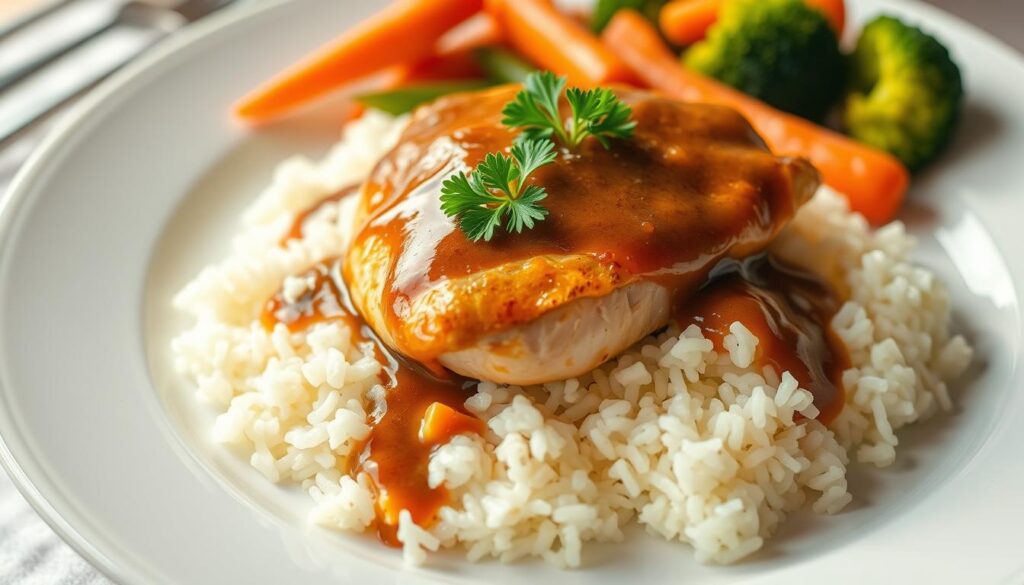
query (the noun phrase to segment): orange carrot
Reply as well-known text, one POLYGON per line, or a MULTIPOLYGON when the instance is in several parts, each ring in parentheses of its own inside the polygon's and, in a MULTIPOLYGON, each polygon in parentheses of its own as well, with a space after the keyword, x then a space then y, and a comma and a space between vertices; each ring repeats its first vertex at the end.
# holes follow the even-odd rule
MULTIPOLYGON (((702 40, 706 35, 707 31, 717 20, 719 11, 725 0, 674 0, 662 7, 659 16, 659 25, 666 38, 679 45, 688 45, 702 40)), ((822 11, 838 35, 842 34, 845 24, 845 7, 844 0, 804 0, 806 4, 822 11)))
POLYGON ((342 118, 343 125, 362 118, 368 108, 365 105, 361 103, 353 101, 348 106, 342 118))
POLYGON ((481 47, 502 44, 504 40, 501 28, 493 16, 484 11, 473 16, 450 30, 439 39, 435 47, 435 53, 442 55, 463 52, 481 47))
POLYGON ((496 18, 512 47, 529 60, 542 67, 567 76, 571 85, 584 86, 630 81, 632 77, 623 63, 592 34, 579 23, 556 9, 549 0, 488 0, 484 6, 496 18))
POLYGON ((451 28, 481 10, 484 0, 399 0, 374 16, 351 29, 335 40, 277 76, 242 99, 236 106, 235 111, 240 117, 252 121, 264 121, 285 113, 318 97, 344 84, 377 72, 391 65, 417 61, 431 54, 437 41, 451 28))
POLYGON ((853 209, 875 224, 882 224, 893 219, 901 206, 909 181, 909 172, 898 160, 888 154, 821 127, 801 118, 778 111, 758 100, 713 80, 684 68, 645 18, 634 11, 619 11, 603 32, 602 39, 635 73, 652 87, 679 99, 717 103, 734 108, 746 117, 775 153, 802 156, 810 160, 821 173, 825 182, 846 195, 853 209))
POLYGON ((722 0, 675 0, 664 5, 659 14, 659 25, 666 38, 679 45, 690 45, 703 39, 707 31, 716 21, 722 0))
POLYGON ((483 73, 478 64, 468 50, 445 55, 433 55, 419 62, 406 65, 399 65, 394 68, 396 78, 394 82, 395 88, 410 82, 441 80, 472 79, 483 77, 483 73))
POLYGON ((390 81, 391 87, 397 87, 409 82, 450 79, 470 79, 482 77, 483 73, 471 52, 477 48, 501 44, 503 40, 502 32, 496 20, 488 14, 481 12, 468 19, 445 33, 436 43, 432 54, 417 62, 399 65, 394 68, 394 77, 390 81))
POLYGON ((421 423, 419 433, 419 438, 422 443, 431 445, 444 443, 456 435, 466 433, 475 433, 482 434, 485 429, 483 422, 479 419, 455 410, 451 407, 439 402, 433 402, 427 408, 421 423))

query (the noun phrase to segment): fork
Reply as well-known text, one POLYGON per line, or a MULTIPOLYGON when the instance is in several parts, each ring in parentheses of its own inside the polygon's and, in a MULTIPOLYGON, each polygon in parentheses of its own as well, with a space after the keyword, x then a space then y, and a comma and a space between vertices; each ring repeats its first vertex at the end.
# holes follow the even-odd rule
POLYGON ((232 2, 228 0, 53 0, 35 12, 0 31, 0 144, 125 64, 154 43, 186 25, 232 2))

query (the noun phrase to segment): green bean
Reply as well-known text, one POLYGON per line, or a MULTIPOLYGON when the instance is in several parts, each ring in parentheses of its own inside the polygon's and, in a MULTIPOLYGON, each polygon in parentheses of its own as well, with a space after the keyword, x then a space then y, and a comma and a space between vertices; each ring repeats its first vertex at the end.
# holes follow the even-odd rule
POLYGON ((389 90, 365 93, 355 96, 355 100, 369 107, 383 111, 393 115, 400 115, 411 111, 420 105, 449 94, 480 89, 493 85, 491 80, 455 80, 453 81, 435 81, 412 84, 389 90))
POLYGON ((489 78, 499 83, 523 82, 528 75, 537 69, 517 55, 507 50, 495 47, 481 47, 473 51, 473 58, 489 78))

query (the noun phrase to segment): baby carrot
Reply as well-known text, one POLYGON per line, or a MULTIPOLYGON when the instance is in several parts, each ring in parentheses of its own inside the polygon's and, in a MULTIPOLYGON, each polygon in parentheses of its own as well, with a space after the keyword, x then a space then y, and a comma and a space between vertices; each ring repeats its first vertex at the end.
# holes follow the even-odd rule
POLYGON ((377 72, 392 65, 418 61, 431 54, 436 43, 449 29, 480 11, 484 0, 399 0, 371 18, 354 27, 335 40, 280 74, 242 99, 235 107, 236 114, 244 119, 257 122, 274 118, 310 101, 344 84, 377 72))
POLYGON ((825 182, 846 195, 853 209, 875 224, 882 224, 893 219, 901 206, 909 181, 909 172, 898 160, 888 154, 816 125, 806 120, 779 111, 745 94, 684 68, 647 20, 634 11, 619 11, 602 34, 602 39, 640 78, 654 88, 679 99, 716 103, 734 108, 746 117, 775 153, 801 156, 810 160, 821 173, 825 182))
POLYGON ((429 405, 424 414, 419 431, 419 438, 421 442, 430 445, 444 443, 456 435, 466 433, 473 433, 482 434, 486 429, 484 423, 479 419, 457 411, 449 406, 439 402, 434 402, 429 405))
MULTIPOLYGON (((708 29, 717 21, 719 9, 725 0, 673 0, 662 7, 659 16, 659 26, 667 39, 679 45, 689 45, 704 39, 708 29)), ((844 0, 804 0, 806 4, 822 11, 836 32, 837 36, 842 34, 845 24, 845 7, 844 0)))
POLYGON ((504 43, 504 38, 500 25, 493 16, 485 12, 481 12, 474 15, 445 33, 436 43, 435 52, 440 55, 469 51, 480 47, 498 45, 504 43))
POLYGON ((475 79, 483 77, 483 71, 469 50, 445 55, 436 54, 418 62, 394 67, 395 77, 390 85, 397 87, 409 82, 415 82, 439 80, 454 80, 475 79))
POLYGON ((446 32, 435 44, 432 54, 418 61, 402 64, 393 68, 394 75, 386 85, 390 90, 409 82, 418 82, 430 80, 471 79, 482 77, 484 73, 475 54, 478 49, 501 44, 503 40, 502 32, 495 19, 486 13, 480 12, 446 32))
POLYGON ((703 39, 708 29, 715 23, 722 0, 675 0, 663 6, 659 14, 659 25, 666 38, 679 45, 690 45, 703 39))
POLYGON ((628 81, 632 78, 624 64, 589 31, 570 17, 558 11, 549 0, 488 0, 485 7, 500 23, 508 41, 520 54, 541 67, 568 76, 570 85, 587 86, 628 81))

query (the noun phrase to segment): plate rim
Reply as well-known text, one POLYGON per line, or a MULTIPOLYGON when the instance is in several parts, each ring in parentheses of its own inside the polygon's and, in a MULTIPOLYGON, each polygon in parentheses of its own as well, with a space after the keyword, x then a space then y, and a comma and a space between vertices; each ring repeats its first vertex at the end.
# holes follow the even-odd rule
MULTIPOLYGON (((101 83, 70 108, 47 134, 18 170, 5 193, 0 194, 0 250, 4 250, 14 231, 19 209, 29 201, 33 183, 51 168, 52 159, 61 156, 63 145, 91 122, 96 111, 125 88, 193 43, 266 13, 301 4, 303 0, 264 0, 233 5, 210 16, 165 39, 101 83)), ((114 545, 107 552, 88 541, 38 489, 37 483, 50 481, 46 469, 41 469, 31 478, 8 445, 10 436, 20 436, 17 423, 8 427, 0 418, 0 466, 8 475, 16 488, 42 520, 73 550, 110 580, 119 583, 145 583, 145 575, 131 572, 128 565, 114 559, 131 555, 128 550, 114 545)), ((1024 53, 973 23, 922 0, 876 0, 882 6, 897 5, 918 15, 924 20, 941 19, 955 26, 966 36, 990 46, 1016 63, 1024 70, 1024 53)), ((8 392, 0 385, 0 398, 8 392)), ((0 252, 0 269, 6 263, 0 252)))

